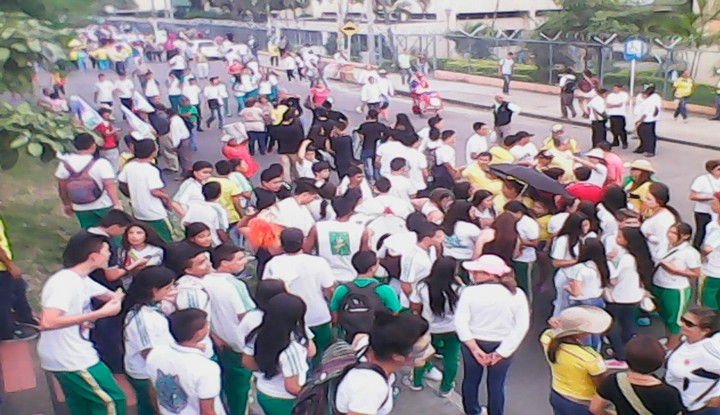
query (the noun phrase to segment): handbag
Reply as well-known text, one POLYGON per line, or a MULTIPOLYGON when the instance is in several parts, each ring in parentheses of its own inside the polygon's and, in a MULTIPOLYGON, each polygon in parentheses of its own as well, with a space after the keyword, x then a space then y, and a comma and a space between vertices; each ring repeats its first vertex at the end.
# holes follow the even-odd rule
POLYGON ((619 389, 630 405, 639 415, 653 415, 653 413, 647 409, 633 388, 627 377, 627 373, 623 372, 617 374, 616 378, 619 389))

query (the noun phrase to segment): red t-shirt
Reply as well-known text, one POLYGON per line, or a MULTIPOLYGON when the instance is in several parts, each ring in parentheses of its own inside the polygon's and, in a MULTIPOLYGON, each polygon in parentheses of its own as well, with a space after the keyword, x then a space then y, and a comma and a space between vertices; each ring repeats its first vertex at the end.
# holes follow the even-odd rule
POLYGON ((112 132, 115 128, 112 123, 108 123, 102 122, 94 130, 103 138, 104 142, 101 148, 105 150, 113 149, 118 147, 118 140, 117 133, 112 132))
POLYGON ((249 178, 253 176, 259 169, 259 167, 253 156, 249 153, 246 142, 236 146, 232 146, 225 144, 222 149, 222 153, 228 160, 235 159, 240 159, 245 161, 248 165, 248 169, 244 176, 249 178))
POLYGON ((583 201, 588 201, 596 204, 602 201, 603 192, 602 188, 593 184, 582 182, 577 182, 579 183, 574 183, 567 186, 566 189, 570 195, 574 197, 583 201))

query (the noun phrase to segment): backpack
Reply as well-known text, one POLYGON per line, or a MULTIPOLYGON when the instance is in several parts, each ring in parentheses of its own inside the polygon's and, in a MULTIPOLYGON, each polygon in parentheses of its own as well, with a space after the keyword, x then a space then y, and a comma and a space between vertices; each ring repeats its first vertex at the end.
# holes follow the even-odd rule
POLYGON ((565 93, 573 93, 576 87, 576 80, 574 79, 568 79, 564 85, 563 84, 562 92, 565 93))
POLYGON ((338 309, 339 321, 339 325, 345 333, 345 339, 350 343, 357 333, 369 333, 373 323, 375 312, 387 309, 380 297, 375 290, 381 283, 374 281, 364 287, 359 287, 353 282, 344 284, 348 291, 342 300, 338 309))
POLYGON ((311 378, 302 388, 296 399, 292 412, 293 415, 336 415, 340 414, 336 407, 336 396, 338 388, 342 380, 349 371, 354 368, 369 369, 381 375, 387 383, 388 378, 383 369, 376 364, 359 361, 357 352, 350 344, 342 340, 338 340, 327 348, 323 353, 320 365, 311 378))
POLYGON ((93 159, 80 171, 76 173, 67 161, 63 161, 64 166, 71 176, 65 180, 68 197, 72 203, 80 205, 92 203, 100 198, 103 194, 104 190, 90 174, 90 171, 98 159, 93 159))

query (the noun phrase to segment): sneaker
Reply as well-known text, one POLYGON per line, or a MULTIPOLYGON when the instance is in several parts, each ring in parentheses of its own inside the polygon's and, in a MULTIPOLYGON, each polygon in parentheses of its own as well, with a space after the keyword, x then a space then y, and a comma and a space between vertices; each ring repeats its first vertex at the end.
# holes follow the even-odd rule
POLYGON ((615 359, 610 359, 605 361, 605 363, 608 369, 613 370, 623 370, 628 369, 628 366, 626 362, 617 360, 615 359))
POLYGON ((439 390, 438 393, 439 397, 444 398, 448 398, 452 392, 452 388, 451 390, 445 391, 439 390))
POLYGON ((402 380, 403 385, 404 385, 413 391, 419 391, 423 390, 423 386, 416 386, 410 376, 404 376, 402 380))
POLYGON ((438 382, 442 380, 443 375, 441 371, 435 367, 433 366, 432 368, 425 373, 424 377, 425 379, 438 382))

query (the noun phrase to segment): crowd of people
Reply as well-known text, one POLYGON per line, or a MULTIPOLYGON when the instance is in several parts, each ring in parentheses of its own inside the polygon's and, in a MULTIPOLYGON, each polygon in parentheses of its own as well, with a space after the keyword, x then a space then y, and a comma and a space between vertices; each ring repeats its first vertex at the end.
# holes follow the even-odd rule
MULTIPOLYGON (((555 414, 720 414, 720 346, 717 337, 720 303, 720 162, 712 159, 692 185, 690 197, 695 203, 695 231, 670 204, 670 189, 657 178, 652 163, 643 158, 624 165, 610 143, 593 123, 593 148, 587 152, 557 123, 538 147, 530 141, 534 134, 512 129, 512 116, 522 110, 498 95, 492 123, 474 122, 461 163, 457 163, 456 132, 438 115, 417 131, 407 114, 397 113, 394 124, 383 120, 382 107, 364 98, 366 121, 356 126, 333 106, 332 93, 321 79, 313 83, 306 101, 281 89, 277 75, 260 68, 252 57, 225 61, 232 85, 226 88, 219 77, 199 77, 199 61, 180 53, 169 57, 166 95, 151 71, 139 72, 137 83, 123 69, 114 83, 101 71, 96 88, 101 145, 88 133, 74 139, 75 152, 62 156, 55 175, 65 213, 76 216, 81 230, 69 240, 62 259, 63 269, 49 277, 42 288, 40 321, 35 321, 25 298, 25 284, 0 227, 0 273, 5 283, 0 320, 2 339, 12 339, 15 325, 38 325, 40 365, 59 381, 72 414, 123 414, 127 401, 115 378, 125 375, 138 397, 138 414, 246 414, 251 389, 265 415, 310 413, 328 403, 336 414, 390 414, 401 382, 414 392, 437 380, 440 399, 454 393, 459 365, 463 365, 462 402, 465 414, 505 414, 505 385, 514 356, 526 338, 539 292, 555 290, 554 309, 540 340, 553 377, 549 400, 555 414), (201 130, 203 103, 222 130, 222 160, 197 160, 192 149, 205 145, 194 133, 201 130), (135 123, 122 138, 112 113, 122 105, 150 127, 150 136, 140 134, 135 123), (661 340, 638 334, 638 325, 662 323, 666 336, 661 340), (169 193, 160 167, 182 174, 179 190, 169 193), (228 124, 228 92, 235 89, 240 121, 228 124), (262 165, 253 156, 277 151, 281 162, 262 165), (487 371, 487 402, 482 404, 478 388, 487 371), (664 378, 652 375, 665 365, 664 378), (694 296, 703 307, 689 307, 694 296)), ((286 40, 274 44, 283 62, 293 57, 286 40)), ((367 86, 383 77, 368 76, 367 86)), ((298 52, 312 62, 313 53, 298 52)))

